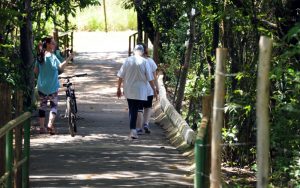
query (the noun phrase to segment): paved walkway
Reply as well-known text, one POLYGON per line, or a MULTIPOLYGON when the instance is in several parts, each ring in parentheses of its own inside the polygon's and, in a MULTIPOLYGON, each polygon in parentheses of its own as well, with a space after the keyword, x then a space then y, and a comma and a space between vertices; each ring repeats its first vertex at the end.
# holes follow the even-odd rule
MULTIPOLYGON (((80 118, 78 122, 78 134, 72 138, 68 133, 67 120, 57 117, 56 126, 59 133, 53 136, 33 133, 31 141, 30 182, 30 187, 101 187, 105 188, 114 187, 192 187, 192 181, 186 177, 190 174, 188 160, 169 144, 164 135, 164 130, 152 123, 152 133, 148 135, 142 135, 136 141, 128 138, 129 133, 128 112, 125 99, 117 99, 115 95, 116 89, 116 73, 127 54, 127 44, 129 33, 75 33, 74 49, 77 53, 74 64, 68 66, 67 74, 82 72, 88 73, 87 77, 73 79, 76 89, 77 100, 80 118)), ((60 92, 59 114, 63 114, 65 106, 63 98, 64 92, 60 92)))

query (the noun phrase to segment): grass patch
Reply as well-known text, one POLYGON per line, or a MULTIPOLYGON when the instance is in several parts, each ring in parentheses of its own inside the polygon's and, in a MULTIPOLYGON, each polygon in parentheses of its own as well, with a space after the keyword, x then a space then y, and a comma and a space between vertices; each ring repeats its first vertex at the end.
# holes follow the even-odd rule
MULTIPOLYGON (((137 24, 136 17, 136 13, 133 9, 131 10, 125 10, 121 4, 122 0, 110 0, 106 2, 107 24, 108 31, 117 31, 132 30, 136 30, 137 24)), ((105 20, 103 6, 92 6, 94 7, 89 7, 77 12, 77 15, 74 21, 75 21, 77 26, 77 30, 82 31, 105 31, 105 20)))

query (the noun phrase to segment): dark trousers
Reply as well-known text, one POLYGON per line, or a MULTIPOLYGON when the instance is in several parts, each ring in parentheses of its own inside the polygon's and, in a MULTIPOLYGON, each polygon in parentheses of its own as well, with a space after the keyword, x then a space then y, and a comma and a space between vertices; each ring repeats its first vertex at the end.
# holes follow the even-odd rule
POLYGON ((144 101, 140 100, 132 99, 127 99, 129 111, 130 127, 130 129, 136 129, 136 125, 138 110, 142 110, 143 109, 143 105, 144 101))

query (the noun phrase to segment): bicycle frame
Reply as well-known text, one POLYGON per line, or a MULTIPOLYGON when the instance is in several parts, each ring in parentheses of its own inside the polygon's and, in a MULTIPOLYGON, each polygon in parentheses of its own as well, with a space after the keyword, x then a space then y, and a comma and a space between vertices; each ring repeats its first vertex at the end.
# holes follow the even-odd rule
POLYGON ((78 74, 70 76, 59 76, 60 80, 61 78, 65 79, 65 84, 64 82, 63 87, 66 87, 66 92, 65 90, 66 96, 66 105, 67 107, 65 113, 65 117, 68 118, 69 130, 72 137, 74 137, 77 130, 76 121, 77 117, 76 112, 77 114, 77 106, 75 92, 75 88, 73 88, 73 84, 70 81, 71 78, 76 77, 80 77, 88 75, 86 73, 84 74, 78 74))
POLYGON ((72 86, 72 83, 71 83, 69 78, 65 79, 68 81, 62 85, 67 88, 65 92, 66 92, 66 100, 68 96, 69 97, 74 100, 75 106, 75 113, 77 113, 77 105, 76 101, 75 90, 72 86))

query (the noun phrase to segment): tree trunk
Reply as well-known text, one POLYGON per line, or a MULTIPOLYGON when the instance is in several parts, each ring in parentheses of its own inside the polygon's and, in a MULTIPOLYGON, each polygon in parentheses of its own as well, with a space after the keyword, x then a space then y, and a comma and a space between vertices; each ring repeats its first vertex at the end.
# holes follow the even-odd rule
MULTIPOLYGON (((1 104, 0 113, 0 128, 5 125, 5 124, 11 120, 11 99, 10 101, 11 95, 11 90, 8 84, 6 83, 0 83, 0 106, 1 104), (3 108, 4 107, 6 108, 3 108)), ((0 138, 0 177, 4 174, 5 166, 5 157, 4 159, 5 153, 5 136, 4 136, 0 138)))
POLYGON ((20 30, 20 48, 22 64, 21 65, 21 70, 24 70, 23 78, 24 82, 24 85, 27 86, 26 91, 27 89, 26 95, 27 94, 24 99, 25 108, 27 108, 31 106, 34 93, 34 80, 33 67, 34 59, 32 51, 33 53, 33 41, 32 32, 31 11, 31 0, 25 0, 23 5, 23 9, 25 13, 26 16, 23 17, 24 23, 21 27, 20 30))
MULTIPOLYGON (((65 8, 64 18, 64 22, 65 26, 64 27, 65 32, 68 32, 69 28, 69 24, 68 15, 69 15, 66 9, 65 8)), ((69 47, 69 34, 66 34, 64 37, 64 47, 65 47, 64 51, 66 54, 65 54, 67 58, 67 53, 68 52, 66 52, 69 47)), ((66 1, 66 6, 67 6, 69 5, 66 1)))
MULTIPOLYGON (((209 59, 208 57, 209 77, 211 77, 214 73, 214 68, 215 70, 214 63, 211 58, 216 56, 216 49, 218 48, 219 40, 219 34, 220 36, 219 27, 219 21, 217 20, 216 19, 213 23, 213 37, 212 46, 211 55, 209 59)), ((214 14, 217 14, 218 12, 218 3, 214 2, 212 2, 213 10, 214 14)), ((215 89, 214 88, 214 79, 211 79, 211 90, 215 89)))
POLYGON ((143 11, 141 9, 142 3, 141 5, 142 1, 140 0, 136 1, 135 2, 135 6, 137 14, 137 33, 138 31, 137 41, 135 42, 139 43, 143 42, 143 22, 142 15, 143 11))
POLYGON ((186 81, 190 64, 190 60, 192 55, 194 43, 195 29, 195 15, 190 15, 190 26, 189 31, 190 29, 190 34, 187 48, 186 48, 184 64, 182 70, 182 72, 179 87, 175 105, 175 109, 180 113, 182 106, 182 102, 184 98, 184 94, 185 90, 186 81))
POLYGON ((137 39, 137 43, 139 43, 143 42, 143 31, 142 27, 143 23, 142 25, 142 20, 140 15, 140 11, 137 11, 137 28, 138 34, 137 39))
POLYGON ((156 40, 157 34, 158 33, 160 32, 157 29, 156 31, 152 22, 149 18, 147 13, 149 12, 141 11, 139 13, 140 18, 142 21, 142 28, 147 34, 149 39, 152 43, 153 45, 155 38, 156 40))
POLYGON ((160 34, 158 31, 155 36, 155 39, 153 45, 153 60, 154 60, 156 64, 157 64, 161 63, 159 61, 159 55, 160 39, 160 34))
MULTIPOLYGON (((238 60, 237 54, 238 48, 238 47, 234 45, 234 41, 236 34, 233 34, 232 31, 232 23, 231 19, 227 20, 228 19, 224 19, 223 22, 223 35, 222 37, 224 41, 223 43, 223 47, 228 49, 231 61, 230 68, 230 73, 236 73, 240 70, 239 67, 239 63, 242 64, 242 62, 238 60)), ((237 79, 234 77, 230 77, 231 81, 231 90, 234 91, 237 87, 237 79)), ((227 10, 226 4, 225 7, 225 12, 229 12, 232 10, 227 10)), ((229 7, 228 9, 230 9, 229 7)), ((242 53, 241 51, 240 53, 242 53)))
POLYGON ((103 0, 103 9, 104 13, 105 25, 105 32, 108 32, 107 22, 107 18, 106 7, 106 2, 107 1, 103 0))

